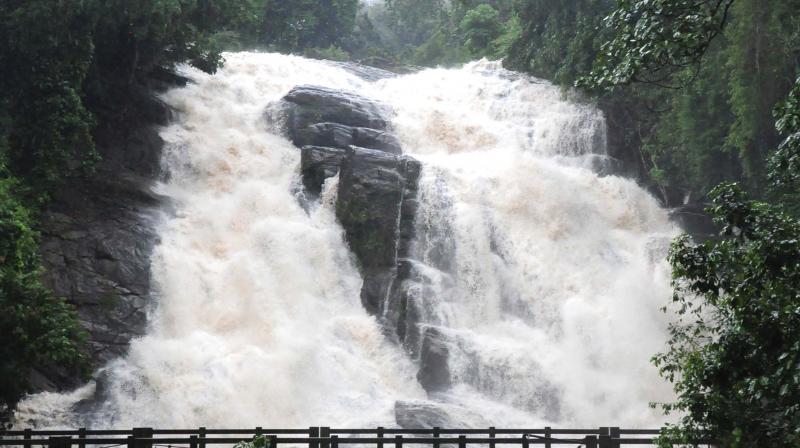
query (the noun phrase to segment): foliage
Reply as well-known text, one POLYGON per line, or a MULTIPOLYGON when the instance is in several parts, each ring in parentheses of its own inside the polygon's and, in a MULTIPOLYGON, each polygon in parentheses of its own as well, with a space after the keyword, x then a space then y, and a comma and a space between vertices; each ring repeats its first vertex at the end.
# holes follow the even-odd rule
POLYGON ((96 158, 90 133, 94 120, 81 100, 82 86, 89 68, 94 47, 91 38, 91 13, 83 2, 59 2, 55 5, 46 1, 13 1, 0 3, 0 64, 3 68, 3 75, 0 79, 0 114, 6 117, 6 125, 2 128, 7 144, 4 155, 8 168, 15 174, 23 177, 42 190, 47 190, 66 174, 88 165, 96 158))
POLYGON ((444 18, 448 15, 448 4, 443 0, 385 0, 390 26, 398 40, 411 47, 416 47, 421 45, 437 32, 444 18))
POLYGON ((301 51, 313 48, 327 48, 340 45, 345 36, 349 35, 354 29, 358 7, 358 0, 297 0, 289 2, 282 0, 264 0, 258 33, 258 38, 260 42, 282 51, 301 51))
POLYGON ((491 0, 487 1, 463 0, 446 1, 442 0, 386 0, 366 7, 362 17, 369 19, 369 25, 358 30, 353 40, 360 43, 358 48, 348 49, 356 59, 378 55, 385 60, 394 60, 393 65, 409 64, 426 66, 453 65, 484 57, 495 59, 502 59, 519 34, 521 26, 513 7, 513 0, 491 0), (372 34, 367 39, 365 32, 372 34))
POLYGON ((678 425, 668 427, 661 438, 665 446, 710 438, 726 447, 773 446, 797 446, 800 442, 800 276, 800 221, 784 212, 781 207, 749 200, 736 184, 723 184, 712 191, 713 205, 709 210, 722 230, 720 238, 696 246, 685 235, 674 242, 670 257, 673 269, 675 292, 674 299, 680 319, 671 325, 668 351, 653 358, 663 376, 673 383, 678 398, 676 402, 662 405, 664 411, 684 414, 678 425))
POLYGON ((776 127, 779 132, 787 136, 778 149, 771 157, 769 161, 769 178, 775 194, 786 203, 792 206, 796 215, 800 215, 798 208, 800 204, 800 78, 798 78, 787 99, 776 107, 775 114, 777 118, 776 127))
POLYGON ((256 435, 251 441, 245 442, 240 442, 235 445, 234 444, 234 448, 270 448, 270 440, 264 435, 256 435))
POLYGON ((725 52, 727 60, 723 71, 729 73, 729 102, 734 119, 725 141, 726 147, 741 161, 742 173, 748 189, 759 194, 764 193, 767 187, 766 177, 767 171, 765 161, 781 140, 775 129, 772 114, 775 105, 786 97, 793 84, 800 62, 800 0, 736 0, 731 10, 732 17, 723 36, 728 45, 725 52))
POLYGON ((28 209, 14 198, 15 182, 3 178, 0 182, 0 334, 2 338, 0 351, 0 408, 13 404, 27 391, 28 385, 26 372, 33 367, 51 365, 70 370, 81 371, 85 366, 85 356, 79 349, 84 336, 78 325, 74 311, 64 300, 53 298, 51 294, 41 283, 39 276, 41 268, 37 254, 38 246, 38 236, 32 227, 34 222, 28 209))
POLYGON ((498 11, 488 4, 482 4, 468 11, 460 23, 460 28, 466 39, 466 47, 473 53, 478 53, 483 49, 488 47, 492 41, 499 37, 500 33, 501 22, 498 11))
POLYGON ((522 25, 521 33, 509 48, 505 65, 513 69, 530 73, 553 81, 562 85, 572 85, 579 75, 591 69, 592 63, 604 37, 601 26, 603 17, 613 11, 614 0, 576 0, 565 2, 558 0, 531 0, 526 2, 519 2, 516 7, 516 12, 522 25))
POLYGON ((606 87, 637 82, 662 84, 669 81, 672 75, 688 67, 695 67, 702 58, 711 42, 721 31, 728 17, 729 10, 734 0, 621 0, 614 11, 604 19, 604 24, 614 36, 602 45, 595 68, 590 75, 582 80, 583 84, 594 87, 606 87))
POLYGON ((622 152, 638 158, 646 182, 658 190, 667 205, 678 205, 686 196, 701 202, 713 186, 722 181, 738 181, 750 192, 761 197, 766 193, 766 158, 781 140, 770 119, 772 108, 791 88, 800 59, 800 3, 796 0, 770 0, 700 1, 695 11, 685 10, 686 2, 675 0, 621 2, 618 10, 614 1, 594 0, 533 0, 518 3, 517 12, 523 25, 521 36, 512 44, 505 65, 552 80, 564 86, 572 86, 578 81, 582 86, 595 88, 592 92, 609 116, 613 132, 622 133, 616 141, 628 146, 622 152), (690 23, 682 24, 677 21, 690 17, 690 23))
POLYGON ((10 173, 21 178, 38 194, 45 195, 69 177, 86 173, 97 159, 91 134, 96 122, 93 111, 99 103, 108 102, 120 107, 119 97, 110 95, 112 91, 126 89, 139 77, 157 68, 186 60, 205 70, 213 71, 221 61, 218 49, 212 46, 214 35, 228 26, 235 26, 252 19, 252 0, 69 0, 55 2, 44 0, 10 0, 0 3, 0 64, 3 68, 3 76, 0 80, 0 116, 5 117, 4 136, 8 142, 5 155, 10 173))

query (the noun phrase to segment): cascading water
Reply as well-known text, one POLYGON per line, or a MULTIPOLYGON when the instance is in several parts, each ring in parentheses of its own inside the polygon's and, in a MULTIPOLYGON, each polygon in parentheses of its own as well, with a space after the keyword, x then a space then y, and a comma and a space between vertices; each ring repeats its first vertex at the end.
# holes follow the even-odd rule
POLYGON ((601 177, 590 169, 605 154, 604 118, 594 108, 565 100, 557 87, 502 70, 497 63, 477 62, 455 70, 438 69, 370 82, 330 63, 274 54, 237 53, 226 55, 227 65, 213 76, 186 69, 195 82, 164 96, 180 115, 175 124, 164 129, 166 181, 156 187, 175 209, 165 216, 152 268, 159 298, 147 336, 133 342, 129 354, 102 369, 96 384, 66 395, 44 393, 30 397, 18 406, 17 423, 44 426, 238 426, 305 427, 316 424, 344 427, 395 425, 395 401, 436 402, 461 424, 532 427, 539 424, 657 426, 663 421, 646 403, 670 398, 669 390, 647 361, 663 345, 665 321, 657 309, 669 297, 669 271, 662 260, 667 242, 675 231, 653 198, 629 180, 614 176, 601 177), (422 331, 435 328, 449 347, 452 387, 428 397, 416 380, 418 347, 408 352, 385 337, 376 318, 365 312, 359 300, 360 278, 335 217, 336 178, 329 179, 318 203, 305 208, 297 198, 299 151, 264 119, 267 106, 301 83, 354 91, 387 104, 394 110, 393 125, 405 151, 423 162, 409 293, 415 296, 422 331))

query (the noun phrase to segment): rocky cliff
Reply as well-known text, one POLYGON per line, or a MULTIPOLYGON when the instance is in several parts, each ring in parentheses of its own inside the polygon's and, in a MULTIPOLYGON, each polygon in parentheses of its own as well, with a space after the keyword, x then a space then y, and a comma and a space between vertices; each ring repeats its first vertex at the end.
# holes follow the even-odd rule
POLYGON ((354 94, 313 86, 299 86, 288 93, 281 102, 287 135, 301 151, 301 172, 303 184, 309 196, 314 197, 319 194, 326 179, 339 174, 336 214, 345 232, 346 239, 357 261, 364 280, 361 292, 362 303, 367 310, 381 319, 389 336, 403 341, 415 323, 407 318, 405 296, 397 292, 410 272, 402 267, 409 254, 416 208, 416 192, 421 166, 414 158, 402 155, 400 143, 389 127, 390 110, 384 106, 354 94))
MULTIPOLYGON (((45 269, 44 282, 57 295, 65 298, 76 307, 81 325, 88 332, 87 353, 96 367, 125 353, 131 339, 143 334, 147 323, 147 309, 151 305, 149 268, 151 251, 156 241, 154 226, 160 200, 149 189, 159 175, 162 143, 157 128, 170 120, 170 110, 157 96, 157 92, 186 81, 173 75, 167 80, 149 79, 143 83, 128 87, 118 96, 124 100, 114 105, 99 105, 100 125, 95 132, 96 147, 102 158, 91 177, 72 181, 57 193, 42 218, 42 236, 41 253, 45 269)), ((33 373, 33 385, 38 390, 54 390, 77 385, 82 380, 66 374, 56 366, 33 373)))

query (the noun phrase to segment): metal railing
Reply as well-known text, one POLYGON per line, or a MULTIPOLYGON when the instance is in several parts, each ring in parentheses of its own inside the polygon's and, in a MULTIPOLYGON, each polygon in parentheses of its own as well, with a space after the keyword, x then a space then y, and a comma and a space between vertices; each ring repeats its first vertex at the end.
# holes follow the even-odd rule
POLYGON ((559 445, 568 445, 590 448, 616 448, 629 445, 654 445, 654 438, 661 431, 645 429, 621 429, 617 427, 602 427, 595 429, 555 429, 548 427, 533 429, 504 429, 491 427, 484 429, 452 429, 435 427, 428 429, 403 429, 378 427, 373 429, 342 429, 326 427, 310 427, 306 429, 270 429, 259 427, 247 429, 209 429, 201 427, 194 429, 170 429, 136 428, 125 430, 89 430, 85 428, 74 430, 0 430, 0 448, 11 447, 30 448, 36 446, 52 448, 111 448, 115 447, 136 448, 206 448, 210 445, 231 445, 252 440, 256 435, 265 437, 270 448, 276 448, 281 445, 304 446, 311 448, 338 448, 342 445, 358 445, 379 448, 402 448, 407 445, 426 445, 432 448, 465 448, 469 445, 493 448, 504 448, 509 445, 522 448, 529 448, 533 445, 548 448, 559 445))

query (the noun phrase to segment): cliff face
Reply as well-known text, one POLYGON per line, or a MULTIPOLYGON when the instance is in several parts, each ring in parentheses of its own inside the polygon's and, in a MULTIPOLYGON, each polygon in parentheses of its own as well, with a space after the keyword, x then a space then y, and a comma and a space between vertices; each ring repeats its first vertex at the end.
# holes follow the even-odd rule
MULTIPOLYGON (((74 180, 56 193, 41 222, 42 241, 41 254, 45 269, 44 282, 58 296, 64 297, 76 307, 81 324, 88 334, 87 353, 96 366, 125 353, 131 339, 145 333, 147 309, 151 305, 149 264, 151 251, 156 241, 155 226, 159 200, 149 189, 158 176, 163 142, 158 134, 158 126, 168 124, 170 109, 157 98, 157 92, 174 84, 149 79, 146 84, 140 84, 126 89, 123 102, 98 111, 102 123, 95 131, 96 146, 102 158, 91 178, 74 180)), ((81 380, 65 373, 55 366, 32 373, 33 386, 38 390, 55 390, 78 385, 81 380)))
POLYGON ((654 123, 646 121, 646 117, 638 116, 632 104, 612 97, 602 99, 599 104, 607 119, 608 143, 609 155, 620 164, 617 174, 636 179, 657 198, 662 205, 670 210, 670 217, 696 240, 701 241, 716 233, 717 229, 710 217, 704 210, 707 204, 693 192, 680 188, 658 185, 651 176, 652 161, 643 148, 643 136, 651 132, 654 123))

